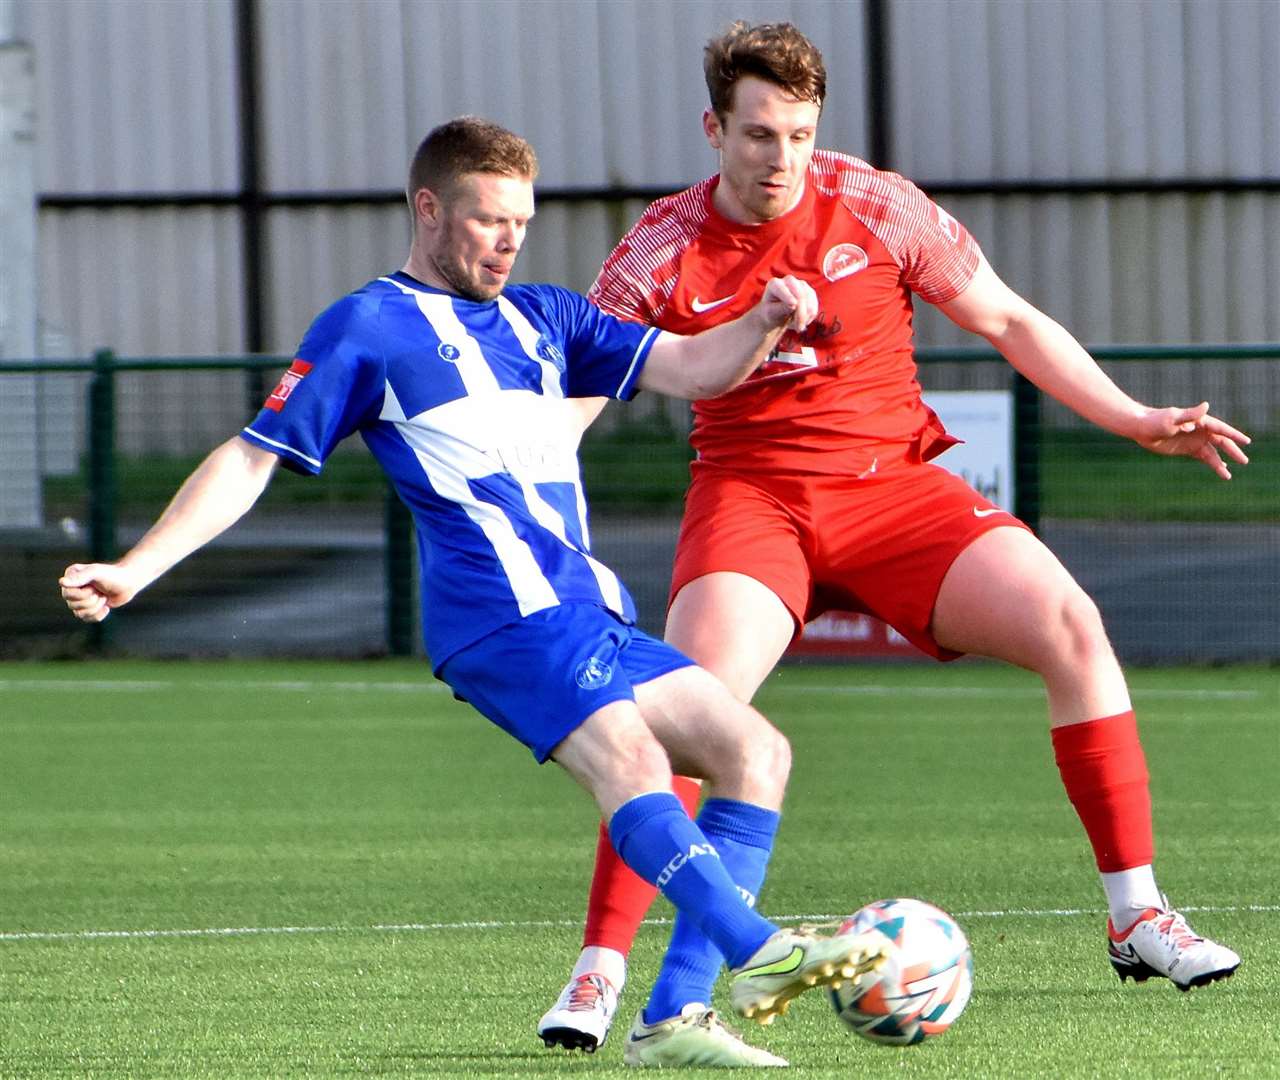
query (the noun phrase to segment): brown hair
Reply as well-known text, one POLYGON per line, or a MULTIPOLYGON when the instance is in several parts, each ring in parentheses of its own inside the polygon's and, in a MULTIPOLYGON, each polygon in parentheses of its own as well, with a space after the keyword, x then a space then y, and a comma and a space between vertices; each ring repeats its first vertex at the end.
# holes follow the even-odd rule
POLYGON ((475 173, 494 174, 532 180, 538 175, 538 162, 533 148, 526 140, 493 122, 472 116, 462 116, 438 126, 430 131, 418 146, 409 169, 407 195, 412 208, 415 193, 424 187, 443 195, 464 175, 475 173))
POLYGON ((709 41, 704 50, 704 73, 712 108, 723 123, 733 104, 733 90, 737 81, 745 76, 754 76, 779 86, 798 99, 815 102, 821 109, 826 93, 826 71, 820 51, 791 23, 772 23, 753 26, 744 21, 736 21, 721 35, 709 41))

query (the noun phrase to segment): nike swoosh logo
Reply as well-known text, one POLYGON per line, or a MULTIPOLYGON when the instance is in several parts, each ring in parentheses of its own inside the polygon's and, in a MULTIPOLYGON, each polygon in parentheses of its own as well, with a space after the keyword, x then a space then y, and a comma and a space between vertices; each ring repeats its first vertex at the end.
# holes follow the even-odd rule
POLYGON ((701 313, 710 310, 723 304, 734 298, 734 293, 729 296, 708 302, 702 302, 695 296, 691 302, 692 310, 696 313, 701 313))
POLYGON ((782 974, 788 974, 796 970, 803 962, 805 954, 802 948, 796 945, 788 956, 768 965, 763 966, 744 973, 748 977, 755 977, 782 974))
POLYGON ((651 1039, 661 1034, 665 1034, 661 1029, 644 1034, 637 1034, 634 1032, 629 1033, 628 1038, 628 1042, 634 1044, 651 1039))
POLYGON ((1112 942, 1111 947, 1112 954, 1120 959, 1131 960, 1136 960, 1140 959, 1136 950, 1130 943, 1120 943, 1112 942))
POLYGON ((973 510, 974 517, 983 518, 1007 512, 1000 508, 985 508, 974 507, 973 510))

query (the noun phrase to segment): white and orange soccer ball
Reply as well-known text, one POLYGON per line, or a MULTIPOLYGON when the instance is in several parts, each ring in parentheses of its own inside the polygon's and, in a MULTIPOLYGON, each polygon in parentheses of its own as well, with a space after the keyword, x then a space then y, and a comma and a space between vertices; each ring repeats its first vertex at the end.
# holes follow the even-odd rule
POLYGON ((945 1032, 966 1008, 972 989, 972 959, 967 938, 956 922, 943 910, 919 900, 898 898, 878 901, 864 906, 844 921, 838 933, 870 933, 882 937, 889 947, 886 960, 874 982, 862 985, 848 984, 829 992, 833 1007, 842 1021, 858 1034, 881 1044, 912 1045, 945 1032))

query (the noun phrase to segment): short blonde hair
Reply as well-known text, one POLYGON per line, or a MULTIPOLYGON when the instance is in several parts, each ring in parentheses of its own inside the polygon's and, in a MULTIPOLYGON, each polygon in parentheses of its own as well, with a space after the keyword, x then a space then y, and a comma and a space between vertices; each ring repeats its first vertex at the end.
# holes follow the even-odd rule
POLYGON ((497 124, 475 116, 462 116, 432 129, 418 146, 410 167, 406 192, 411 208, 416 191, 427 188, 444 197, 462 176, 481 173, 516 177, 532 181, 538 175, 538 162, 533 148, 526 140, 497 124))

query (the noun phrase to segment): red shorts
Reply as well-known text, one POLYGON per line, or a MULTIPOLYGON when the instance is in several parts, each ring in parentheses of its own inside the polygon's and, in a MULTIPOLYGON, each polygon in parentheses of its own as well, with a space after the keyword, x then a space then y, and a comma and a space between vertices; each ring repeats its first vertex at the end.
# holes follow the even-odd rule
POLYGON ((932 636, 931 619, 939 588, 953 561, 976 537, 994 528, 1026 525, 979 494, 956 475, 933 464, 903 463, 863 478, 818 475, 760 476, 695 463, 675 558, 671 598, 687 583, 710 572, 731 571, 754 577, 775 593, 792 613, 799 633, 805 623, 828 610, 863 612, 883 620, 925 652, 944 661, 962 655, 940 646, 932 636))

